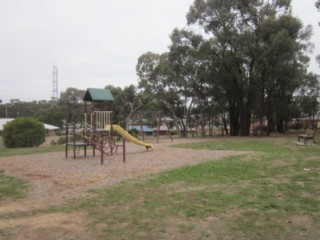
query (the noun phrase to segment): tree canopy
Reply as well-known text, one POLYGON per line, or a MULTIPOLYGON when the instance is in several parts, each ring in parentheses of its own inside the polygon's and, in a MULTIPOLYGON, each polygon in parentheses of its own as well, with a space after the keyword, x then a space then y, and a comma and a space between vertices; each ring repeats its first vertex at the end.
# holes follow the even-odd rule
POLYGON ((306 53, 311 49, 309 41, 312 31, 310 26, 304 27, 300 19, 291 15, 291 0, 275 0, 271 1, 251 0, 238 1, 234 0, 195 0, 187 15, 187 23, 203 30, 206 34, 200 35, 185 29, 174 29, 171 35, 171 43, 168 53, 156 54, 148 52, 139 58, 137 68, 137 74, 139 78, 139 87, 146 92, 159 96, 162 102, 168 103, 170 92, 174 92, 177 97, 177 101, 167 105, 172 109, 178 106, 178 101, 182 105, 184 122, 188 125, 188 120, 193 115, 191 111, 203 112, 206 108, 206 113, 210 112, 207 107, 214 108, 217 114, 227 111, 229 116, 230 135, 249 135, 251 122, 255 119, 259 120, 268 119, 269 129, 277 127, 279 131, 283 131, 283 123, 291 118, 290 106, 295 103, 295 93, 308 77, 307 70, 309 59, 306 53))

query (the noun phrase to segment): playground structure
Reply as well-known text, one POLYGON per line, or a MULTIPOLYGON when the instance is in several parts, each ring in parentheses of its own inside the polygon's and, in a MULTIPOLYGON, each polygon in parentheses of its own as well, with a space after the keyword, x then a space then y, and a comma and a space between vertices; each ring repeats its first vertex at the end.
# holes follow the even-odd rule
POLYGON ((65 157, 68 158, 68 148, 73 147, 73 158, 76 159, 76 148, 80 149, 82 146, 84 149, 84 154, 86 157, 87 146, 91 146, 93 150, 93 157, 96 151, 100 152, 102 166, 104 162, 104 155, 110 156, 117 152, 119 147, 122 147, 123 151, 123 162, 126 162, 125 143, 125 139, 139 145, 146 147, 147 150, 152 149, 152 145, 147 143, 142 142, 132 136, 119 126, 112 124, 112 106, 114 99, 111 93, 108 89, 104 89, 88 88, 83 98, 84 104, 84 124, 83 128, 79 129, 76 128, 74 123, 67 123, 65 135, 66 137, 66 142, 65 157), (118 144, 115 139, 115 133, 119 134, 122 138, 122 144, 118 144), (88 111, 87 106, 88 101, 91 103, 91 111, 88 111), (97 110, 98 104, 100 109, 97 110))

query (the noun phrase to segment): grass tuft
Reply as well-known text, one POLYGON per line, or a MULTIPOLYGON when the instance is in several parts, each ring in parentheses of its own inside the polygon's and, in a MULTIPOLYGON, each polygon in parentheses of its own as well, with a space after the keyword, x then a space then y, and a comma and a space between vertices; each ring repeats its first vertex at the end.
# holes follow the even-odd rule
POLYGON ((26 190, 27 186, 27 183, 21 180, 14 177, 5 175, 4 171, 0 170, 0 201, 7 200, 16 200, 25 197, 26 190))

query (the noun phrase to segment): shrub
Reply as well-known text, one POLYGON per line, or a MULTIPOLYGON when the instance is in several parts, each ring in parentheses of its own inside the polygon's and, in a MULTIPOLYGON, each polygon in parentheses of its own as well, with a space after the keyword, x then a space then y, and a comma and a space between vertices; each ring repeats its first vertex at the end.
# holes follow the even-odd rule
POLYGON ((42 123, 33 118, 18 118, 14 120, 5 124, 3 131, 3 137, 4 143, 8 148, 27 147, 33 147, 38 146, 44 142, 46 134, 45 129, 42 123))
POLYGON ((66 143, 66 139, 63 135, 62 137, 59 137, 58 141, 57 139, 57 144, 60 145, 62 145, 66 143))
POLYGON ((138 138, 140 132, 136 129, 134 128, 131 129, 127 132, 136 138, 138 138))
POLYGON ((176 130, 171 130, 170 134, 173 136, 178 135, 178 131, 176 130))

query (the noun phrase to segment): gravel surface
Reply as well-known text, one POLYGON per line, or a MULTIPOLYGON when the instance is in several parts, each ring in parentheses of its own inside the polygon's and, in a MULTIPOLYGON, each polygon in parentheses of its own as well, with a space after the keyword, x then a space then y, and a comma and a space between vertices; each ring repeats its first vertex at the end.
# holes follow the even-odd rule
MULTIPOLYGON (((240 154, 235 151, 224 151, 198 150, 175 148, 168 146, 172 144, 170 140, 162 139, 159 144, 153 143, 154 148, 153 151, 146 151, 144 147, 138 146, 132 143, 126 143, 126 162, 122 163, 122 149, 120 148, 117 154, 110 156, 105 156, 104 165, 100 165, 100 154, 96 152, 96 157, 93 157, 91 149, 87 151, 87 157, 84 157, 81 149, 76 160, 72 158, 72 152, 70 151, 69 158, 65 158, 65 152, 20 156, 0 158, 0 169, 5 170, 6 174, 16 176, 28 181, 30 187, 27 198, 22 199, 13 203, 4 203, 0 204, 0 213, 6 209, 8 210, 10 204, 16 209, 21 207, 21 209, 38 208, 61 203, 69 199, 83 195, 88 189, 98 187, 105 186, 117 183, 123 180, 159 172, 187 165, 195 164, 209 160, 219 159, 226 156, 240 154)), ((174 144, 187 142, 204 141, 195 139, 175 139, 174 144)))

